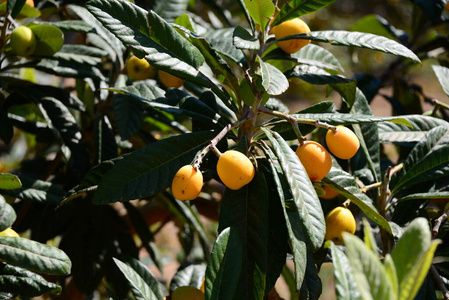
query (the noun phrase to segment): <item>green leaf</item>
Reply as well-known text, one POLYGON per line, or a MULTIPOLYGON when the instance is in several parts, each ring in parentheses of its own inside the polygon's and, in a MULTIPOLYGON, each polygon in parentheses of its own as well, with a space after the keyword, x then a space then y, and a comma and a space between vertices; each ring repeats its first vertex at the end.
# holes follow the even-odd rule
POLYGON ((138 273, 143 271, 143 266, 138 265, 133 262, 133 266, 130 265, 121 261, 116 258, 113 258, 114 262, 125 276, 131 288, 132 292, 136 299, 143 300, 159 300, 163 298, 157 296, 146 282, 138 273), (132 267, 137 267, 139 271, 137 271, 132 267))
POLYGON ((370 49, 379 51, 411 59, 416 62, 421 62, 420 60, 411 50, 395 41, 384 37, 367 33, 343 31, 313 31, 313 32, 294 35, 285 38, 279 39, 279 41, 293 39, 307 39, 320 42, 325 42, 339 46, 347 46, 370 49))
POLYGON ((4 198, 1 194, 0 197, 0 232, 6 229, 11 227, 15 221, 17 217, 16 213, 13 207, 7 203, 6 203, 4 198))
POLYGON ((399 300, 413 300, 417 294, 422 284, 427 276, 429 269, 431 266, 433 257, 435 252, 438 245, 442 243, 441 240, 434 240, 428 249, 419 259, 401 283, 399 287, 399 300))
POLYGON ((0 259, 12 265, 31 270, 41 273, 55 275, 66 275, 70 274, 71 268, 71 262, 68 256, 63 251, 53 247, 30 240, 24 238, 10 237, 0 237, 0 259))
POLYGON ((66 192, 61 188, 58 185, 24 176, 19 176, 19 180, 21 181, 22 187, 17 189, 11 190, 3 190, 1 194, 7 195, 21 199, 31 201, 35 201, 43 203, 58 205, 66 192))
POLYGON ((422 199, 442 199, 449 198, 449 193, 448 191, 440 192, 434 191, 436 192, 421 193, 411 194, 401 198, 398 201, 400 202, 413 200, 422 199))
POLYGON ((154 12, 149 10, 147 17, 150 28, 150 37, 155 41, 174 54, 175 56, 197 69, 204 63, 204 58, 199 50, 189 42, 171 26, 154 12))
POLYGON ((238 63, 245 58, 242 51, 236 48, 233 43, 233 38, 234 28, 224 28, 220 29, 214 31, 212 30, 205 33, 205 37, 210 44, 213 49, 222 55, 228 58, 233 62, 238 63))
POLYGON ((324 242, 325 228, 324 215, 318 197, 312 184, 305 170, 298 157, 285 141, 278 133, 269 131, 262 128, 273 146, 273 150, 278 158, 284 174, 286 178, 293 197, 294 209, 298 210, 303 228, 309 241, 313 251, 320 248, 324 242))
POLYGON ((373 14, 362 17, 349 27, 351 31, 355 31, 374 34, 388 38, 394 38, 394 37, 380 21, 381 20, 382 20, 380 16, 373 14))
POLYGON ((261 299, 265 294, 266 276, 268 260, 268 195, 267 184, 264 175, 257 170, 254 179, 247 185, 237 190, 226 189, 222 198, 218 231, 220 232, 226 228, 235 226, 242 242, 243 250, 242 267, 240 277, 236 286, 236 292, 233 299, 261 299))
POLYGON ((288 20, 299 17, 306 14, 312 13, 329 5, 333 3, 336 0, 292 0, 284 5, 279 12, 273 22, 273 25, 277 25, 288 20))
POLYGON ((93 79, 105 81, 106 79, 99 69, 91 66, 78 64, 78 63, 64 61, 60 61, 56 59, 41 59, 35 66, 36 69, 50 74, 63 77, 84 78, 88 77, 93 79))
POLYGON ((206 299, 214 300, 217 299, 230 300, 234 299, 238 282, 241 272, 243 264, 243 246, 236 228, 229 227, 222 230, 222 231, 217 238, 212 250, 206 271, 205 288, 205 295, 206 299))
POLYGON ((5 263, 0 263, 0 292, 5 293, 11 293, 25 297, 36 297, 46 293, 58 294, 63 290, 60 286, 54 283, 46 281, 43 277, 37 274, 21 268, 9 265, 5 263))
POLYGON ((369 222, 364 218, 363 217, 364 240, 365 244, 369 250, 370 250, 377 255, 378 251, 376 240, 370 226, 369 222))
POLYGON ((333 266, 334 269, 335 287, 337 298, 343 300, 359 300, 361 299, 359 290, 358 289, 353 275, 351 266, 347 257, 342 250, 336 247, 332 241, 331 244, 331 250, 333 266))
POLYGON ((0 173, 0 189, 6 190, 10 190, 17 189, 22 187, 22 184, 18 176, 12 174, 0 173))
POLYGON ((33 54, 33 56, 51 56, 61 49, 64 43, 64 35, 62 31, 58 27, 51 25, 44 25, 31 23, 29 27, 35 35, 37 44, 36 45, 36 49, 33 54))
POLYGON ((188 263, 185 265, 181 265, 178 269, 176 273, 172 278, 170 284, 170 291, 173 291, 179 287, 184 286, 192 286, 200 289, 202 284, 205 277, 206 265, 202 263, 188 263))
POLYGON ((390 254, 387 254, 383 262, 388 278, 392 286, 393 292, 394 290, 396 295, 397 295, 399 290, 398 278, 397 277, 396 268, 392 258, 390 254))
POLYGON ((439 82, 447 96, 449 96, 449 68, 446 67, 433 65, 432 67, 439 81, 439 82))
MULTIPOLYGON (((307 261, 306 262, 307 254, 307 248, 305 235, 301 225, 301 217, 297 209, 292 210, 287 208, 287 201, 291 201, 292 196, 288 188, 288 183, 286 177, 276 156, 268 146, 262 144, 264 148, 262 148, 265 153, 271 168, 271 174, 276 185, 276 189, 281 203, 289 237, 290 246, 293 254, 294 272, 294 280, 296 291, 299 291, 303 282, 305 276, 307 261)), ((276 143, 273 147, 280 147, 276 143)))
POLYGON ((427 220, 421 217, 413 220, 407 227, 399 240, 395 246, 391 254, 395 265, 399 284, 399 288, 404 287, 404 283, 406 282, 407 275, 413 270, 422 256, 431 246, 431 234, 427 220))
POLYGON ((151 8, 157 14, 168 22, 171 22, 181 15, 185 13, 189 4, 189 0, 156 0, 150 2, 151 8))
POLYGON ((353 176, 343 170, 333 167, 323 180, 323 182, 339 192, 339 193, 348 198, 364 212, 366 216, 391 233, 391 229, 390 225, 387 220, 381 216, 377 210, 372 203, 372 200, 365 194, 361 191, 353 176))
POLYGON ((449 130, 446 128, 438 127, 426 133, 426 139, 416 145, 412 152, 404 163, 404 170, 399 178, 392 191, 393 195, 399 191, 404 187, 446 176, 446 171, 449 167, 449 130))
POLYGON ((250 32, 244 28, 240 26, 237 26, 234 31, 233 34, 233 43, 235 47, 239 49, 258 50, 260 49, 260 43, 258 39, 252 36, 250 32))
POLYGON ((259 25, 261 32, 265 32, 266 25, 268 24, 269 20, 273 15, 275 11, 275 6, 271 0, 244 0, 244 3, 249 13, 256 24, 259 25))
POLYGON ((70 63, 75 63, 83 65, 100 66, 102 62, 103 57, 107 56, 107 52, 103 50, 93 47, 82 45, 74 45, 68 44, 63 46, 58 53, 56 53, 53 57, 60 61, 64 61, 70 63))
POLYGON ((403 126, 402 124, 386 123, 382 123, 378 124, 380 139, 384 142, 394 143, 411 142, 417 142, 421 141, 424 136, 426 132, 437 126, 441 126, 449 128, 449 123, 444 120, 428 116, 418 115, 408 115, 402 117, 408 121, 411 126, 403 126))
POLYGON ((93 200, 97 204, 106 204, 118 201, 127 201, 152 195, 166 188, 170 185, 175 174, 182 166, 190 163, 198 150, 206 145, 214 136, 214 132, 196 132, 198 133, 185 134, 164 139, 133 152, 122 159, 109 170, 103 178, 98 187, 93 200))
POLYGON ((328 72, 323 69, 316 66, 303 64, 305 65, 298 65, 292 70, 286 73, 286 77, 290 78, 294 77, 299 78, 311 84, 323 85, 328 84, 332 84, 349 83, 355 80, 344 77, 344 76, 340 75, 332 75, 328 72))
POLYGON ((360 291, 362 299, 379 299, 392 300, 396 299, 396 291, 394 291, 388 278, 384 267, 376 255, 372 251, 368 250, 364 243, 358 238, 348 233, 344 232, 343 235, 347 251, 347 256, 353 271, 354 279, 360 291))
POLYGON ((287 79, 283 73, 278 69, 272 65, 264 62, 260 58, 259 60, 260 65, 262 80, 262 85, 265 89, 269 95, 279 95, 286 91, 289 87, 289 83, 287 79))
POLYGON ((84 33, 92 32, 94 30, 94 26, 91 25, 84 21, 80 20, 62 20, 64 21, 48 22, 40 21, 39 24, 46 25, 51 25, 55 26, 64 31, 66 31, 84 33))
POLYGON ((358 114, 331 113, 325 113, 317 114, 311 113, 309 114, 293 114, 292 116, 298 119, 299 123, 301 119, 312 120, 317 120, 328 123, 334 125, 362 124, 368 123, 389 121, 399 124, 408 126, 412 126, 408 119, 403 117, 388 116, 384 117, 380 117, 358 114))

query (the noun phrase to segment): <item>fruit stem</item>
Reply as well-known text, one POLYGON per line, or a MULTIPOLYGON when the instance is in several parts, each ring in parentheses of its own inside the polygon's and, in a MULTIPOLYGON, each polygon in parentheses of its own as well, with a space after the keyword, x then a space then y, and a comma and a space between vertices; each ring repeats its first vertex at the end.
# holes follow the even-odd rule
POLYGON ((346 208, 350 205, 351 201, 352 200, 348 199, 341 205, 345 208, 346 208))

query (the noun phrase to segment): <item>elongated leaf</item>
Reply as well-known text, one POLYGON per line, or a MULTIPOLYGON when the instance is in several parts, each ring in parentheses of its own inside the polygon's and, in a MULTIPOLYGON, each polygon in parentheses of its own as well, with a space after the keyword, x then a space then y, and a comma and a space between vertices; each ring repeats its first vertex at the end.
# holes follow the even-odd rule
POLYGON ((399 290, 399 285, 396 270, 396 268, 392 258, 390 254, 387 254, 383 262, 388 278, 392 286, 393 292, 394 290, 396 295, 397 294, 399 290))
POLYGON ((0 197, 0 231, 2 231, 6 229, 11 227, 15 221, 17 217, 16 213, 13 207, 7 203, 6 204, 5 200, 1 194, 0 197))
POLYGON ((391 228, 389 223, 379 214, 377 210, 372 203, 371 199, 361 191, 354 178, 352 175, 340 169, 333 167, 323 180, 323 182, 327 184, 338 192, 351 200, 351 202, 358 206, 368 217, 386 230, 391 233, 391 228))
POLYGON ((353 275, 351 266, 347 257, 344 253, 331 242, 331 248, 332 260, 334 269, 335 287, 337 296, 339 300, 357 300, 361 299, 359 290, 358 289, 353 275))
MULTIPOLYGON (((429 152, 428 152, 418 161, 414 164, 409 166, 406 173, 399 179, 392 192, 395 193, 404 187, 419 183, 437 179, 437 178, 447 176, 447 172, 449 169, 449 130, 444 129, 445 133, 441 138, 437 137, 438 141, 430 148, 425 146, 421 147, 415 152, 412 154, 415 154, 427 148, 429 152)), ((419 144, 416 146, 420 146, 423 144, 419 144)))
POLYGON ((63 289, 58 285, 54 283, 46 281, 42 276, 24 269, 6 264, 2 262, 0 265, 0 292, 5 293, 10 293, 24 297, 35 297, 46 293, 59 294, 63 289))
POLYGON ((200 289, 202 284, 205 277, 206 265, 202 263, 187 263, 184 265, 182 264, 178 269, 176 273, 172 278, 170 284, 170 291, 173 291, 179 287, 184 286, 193 286, 200 289))
POLYGON ((237 190, 226 189, 223 195, 221 206, 218 232, 220 232, 228 227, 235 227, 239 233, 243 248, 243 264, 241 274, 236 287, 237 291, 233 299, 261 299, 267 291, 265 291, 266 277, 268 258, 268 198, 267 184, 263 174, 257 170, 254 179, 247 185, 237 190))
POLYGON ((416 218, 406 228, 391 254, 396 267, 397 276, 400 288, 402 285, 407 276, 415 266, 423 254, 428 250, 431 245, 431 233, 426 219, 422 218, 416 218))
POLYGON ((412 125, 410 126, 404 126, 400 124, 388 123, 382 123, 378 124, 379 132, 380 137, 382 141, 393 143, 412 142, 419 142, 424 137, 426 132, 437 126, 443 126, 449 129, 449 123, 441 119, 436 118, 428 116, 418 115, 410 115, 406 116, 402 116, 412 125))
MULTIPOLYGON (((276 187, 282 207, 287 228, 291 248, 293 256, 295 284, 296 291, 299 291, 302 285, 306 271, 307 246, 305 242, 306 238, 301 225, 301 217, 297 210, 293 210, 287 209, 287 203, 292 197, 292 196, 288 189, 288 185, 286 177, 283 173, 282 169, 276 156, 269 147, 264 146, 263 149, 270 163, 273 179, 275 181, 276 187)), ((277 147, 280 145, 272 145, 277 147)))
POLYGON ((0 259, 1 259, 9 264, 28 269, 42 273, 56 275, 69 275, 71 268, 71 262, 67 255, 62 251, 56 248, 30 240, 24 238, 8 237, 0 237, 0 259))
POLYGON ((80 20, 66 20, 62 21, 50 22, 40 21, 39 24, 51 25, 55 26, 64 31, 69 31, 73 32, 86 33, 90 32, 94 30, 94 26, 91 25, 84 21, 80 20))
POLYGON ((294 77, 299 78, 311 84, 323 85, 326 84, 332 84, 349 83, 353 81, 353 80, 340 75, 332 75, 328 72, 323 69, 316 66, 303 64, 305 65, 300 65, 296 67, 292 70, 286 73, 286 77, 290 78, 294 77))
MULTIPOLYGON (((147 266, 142 263, 138 260, 130 257, 121 257, 119 262, 125 263, 129 267, 133 269, 144 281, 148 286, 157 299, 162 299, 163 297, 160 287, 161 286, 157 278, 152 273, 147 266)), ((114 261, 117 263, 119 259, 114 258, 114 261)))
POLYGON ((281 136, 277 133, 268 131, 263 129, 273 146, 273 150, 278 158, 292 194, 295 206, 301 218, 302 225, 310 244, 312 251, 320 248, 324 240, 325 230, 324 215, 318 197, 306 172, 298 157, 281 136))
POLYGON ((22 183, 22 187, 18 189, 10 190, 6 190, 2 191, 2 194, 12 196, 20 199, 45 203, 50 204, 58 204, 61 200, 65 193, 65 191, 58 186, 54 184, 47 182, 42 181, 23 176, 19 176, 19 178, 22 183))
POLYGON ((104 76, 97 68, 90 66, 86 65, 82 65, 74 62, 61 61, 54 59, 42 59, 36 64, 35 68, 44 72, 58 76, 62 77, 85 78, 87 77, 99 80, 107 80, 104 76))
POLYGON ((428 249, 419 259, 413 266, 413 267, 410 271, 402 281, 399 287, 399 300, 413 300, 418 292, 423 282, 427 275, 433 259, 435 251, 439 244, 441 244, 441 240, 434 240, 428 249))
POLYGON ((252 36, 250 32, 249 32, 241 26, 237 26, 234 31, 233 36, 233 43, 236 48, 240 49, 259 50, 260 48, 260 43, 258 39, 252 36))
POLYGON ((32 55, 39 56, 50 56, 54 54, 61 49, 64 42, 64 36, 62 31, 58 27, 51 25, 34 24, 34 23, 29 26, 36 38, 36 48, 32 55))
POLYGON ((161 45, 154 41, 150 36, 150 31, 147 25, 147 12, 130 2, 123 0, 118 1, 96 0, 91 0, 86 6, 92 14, 126 46, 131 47, 136 55, 140 58, 145 57, 151 65, 179 77, 184 78, 208 87, 213 87, 214 85, 208 78, 196 69, 204 59, 198 50, 193 50, 192 45, 181 36, 165 22, 151 11, 148 15, 150 25, 156 29, 163 30, 163 32, 152 31, 151 35, 155 34, 155 39, 165 44, 161 45), (166 31, 167 36, 163 36, 166 31))
POLYGON ((343 235, 347 251, 347 255, 353 272, 355 281, 361 293, 362 299, 379 299, 392 300, 396 299, 396 291, 393 290, 390 281, 389 281, 384 267, 378 258, 376 254, 369 250, 360 239, 348 233, 344 232, 343 235))
POLYGON ((439 81, 439 82, 447 96, 449 96, 449 68, 446 67, 433 65, 432 67, 439 81))
POLYGON ((288 89, 289 85, 288 81, 284 74, 278 69, 272 65, 268 63, 266 63, 261 60, 259 60, 260 65, 261 69, 262 80, 262 84, 268 94, 273 95, 280 95, 288 89))
POLYGON ((167 21, 167 22, 171 22, 181 15, 185 13, 188 6, 189 2, 188 0, 157 0, 151 2, 151 9, 161 17, 167 21))
POLYGON ((110 169, 101 182, 95 195, 93 201, 98 204, 106 204, 118 201, 126 201, 152 195, 169 186, 175 174, 182 166, 191 162, 195 154, 201 147, 205 147, 210 140, 214 137, 214 132, 196 132, 198 133, 185 134, 161 140, 148 146, 138 150, 126 156, 110 169))
POLYGON ((205 37, 209 42, 213 49, 222 55, 228 58, 234 62, 237 63, 244 59, 242 51, 236 48, 233 43, 233 36, 234 28, 224 28, 219 30, 211 31, 205 33, 205 37))
POLYGON ((309 44, 290 56, 298 62, 298 63, 310 65, 325 69, 331 69, 343 71, 343 68, 340 63, 337 59, 331 52, 326 49, 314 44, 309 44))
POLYGON ((363 240, 368 249, 372 251, 373 253, 378 254, 378 250, 376 241, 370 225, 368 221, 364 218, 363 221, 363 231, 364 233, 363 240))
POLYGON ((205 291, 205 295, 206 299, 214 300, 217 299, 230 300, 234 298, 243 263, 243 248, 237 229, 232 227, 224 228, 217 238, 211 253, 210 259, 206 270, 205 291))
POLYGON ((406 196, 399 199, 400 202, 405 201, 420 199, 440 199, 449 198, 449 191, 439 192, 435 191, 437 192, 420 193, 412 194, 406 196))
POLYGON ((20 180, 16 175, 10 174, 0 173, 0 189, 8 190, 17 189, 22 187, 22 184, 20 180))
MULTIPOLYGON (((123 262, 113 257, 114 262, 119 268, 125 276, 127 280, 136 299, 143 300, 157 300, 162 299, 157 297, 151 288, 134 268, 123 262)), ((142 268, 139 268, 139 271, 142 271, 142 268)))
POLYGON ((280 39, 278 40, 299 39, 308 39, 316 41, 329 43, 333 45, 344 46, 349 46, 370 49, 409 58, 416 62, 420 62, 420 59, 409 49, 395 41, 381 36, 367 33, 343 31, 315 31, 305 34, 299 34, 280 39))
POLYGON ((64 45, 59 52, 54 55, 53 57, 61 61, 72 62, 94 66, 99 66, 102 62, 102 57, 106 56, 107 52, 103 50, 93 47, 82 45, 64 45))
POLYGON ((244 3, 249 13, 256 24, 259 25, 260 29, 264 32, 267 25, 270 17, 274 14, 275 10, 275 6, 271 0, 244 0, 244 3))
POLYGON ((294 0, 287 3, 283 6, 273 22, 273 25, 277 25, 288 20, 299 17, 306 14, 312 13, 333 3, 336 0, 294 0))

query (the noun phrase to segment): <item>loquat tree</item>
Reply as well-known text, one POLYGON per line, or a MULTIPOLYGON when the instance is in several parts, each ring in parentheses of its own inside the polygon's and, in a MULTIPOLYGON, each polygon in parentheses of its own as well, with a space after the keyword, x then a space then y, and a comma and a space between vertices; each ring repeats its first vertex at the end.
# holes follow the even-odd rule
POLYGON ((428 98, 426 88, 407 82, 407 74, 430 62, 433 79, 449 97, 448 19, 444 0, 397 4, 414 12, 409 34, 377 16, 369 16, 355 23, 351 30, 314 30, 306 18, 334 9, 340 0, 245 0, 216 2, 176 0, 134 1, 121 0, 51 1, 8 0, 0 5, 1 30, 0 101, 1 172, 0 177, 0 297, 34 297, 48 292, 63 299, 85 298, 99 293, 102 298, 125 299, 131 296, 138 299, 279 299, 277 282, 284 279, 291 299, 319 299, 324 289, 319 273, 323 263, 332 263, 337 299, 448 299, 447 206, 434 204, 436 199, 449 199, 449 123, 445 101, 428 98), (387 58, 382 75, 371 73, 351 75, 332 51, 335 45, 354 52, 381 53, 387 58), (169 282, 163 281, 164 261, 155 237, 173 219, 180 232, 172 237, 180 240, 179 269, 169 282), (318 89, 322 100, 298 111, 290 111, 295 89, 300 83, 318 89), (386 116, 374 116, 370 104, 377 94, 392 104, 395 110, 386 116), (415 110, 426 101, 434 105, 430 116, 415 110), (391 96, 384 94, 386 86, 394 89, 391 96))

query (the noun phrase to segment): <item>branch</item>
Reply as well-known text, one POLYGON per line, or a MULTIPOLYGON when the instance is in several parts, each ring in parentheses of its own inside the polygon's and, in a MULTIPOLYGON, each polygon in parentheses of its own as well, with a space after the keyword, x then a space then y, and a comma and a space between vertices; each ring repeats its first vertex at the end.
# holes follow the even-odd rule
POLYGON ((433 276, 437 282, 438 286, 439 286, 441 291, 443 295, 443 299, 445 300, 449 300, 449 292, 441 278, 438 272, 433 264, 431 266, 431 271, 433 276))

